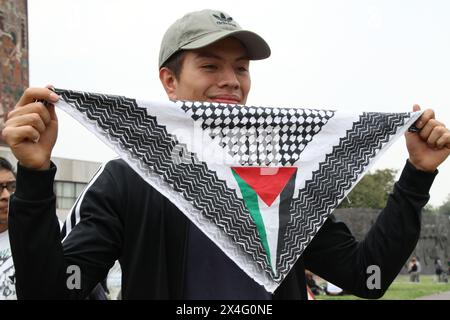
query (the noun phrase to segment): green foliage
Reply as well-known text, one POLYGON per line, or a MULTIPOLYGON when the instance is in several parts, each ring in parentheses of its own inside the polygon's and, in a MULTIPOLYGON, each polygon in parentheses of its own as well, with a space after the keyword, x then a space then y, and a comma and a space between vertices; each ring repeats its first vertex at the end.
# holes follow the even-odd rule
POLYGON ((439 212, 439 207, 436 207, 430 204, 428 204, 422 209, 422 213, 425 214, 438 214, 439 212))
POLYGON ((379 209, 385 207, 390 192, 392 192, 395 181, 396 170, 390 169, 384 169, 382 170, 378 170, 373 173, 365 175, 357 185, 341 203, 339 208, 372 208, 379 209))
POLYGON ((450 216, 450 193, 447 197, 447 200, 437 209, 438 213, 448 215, 450 216))

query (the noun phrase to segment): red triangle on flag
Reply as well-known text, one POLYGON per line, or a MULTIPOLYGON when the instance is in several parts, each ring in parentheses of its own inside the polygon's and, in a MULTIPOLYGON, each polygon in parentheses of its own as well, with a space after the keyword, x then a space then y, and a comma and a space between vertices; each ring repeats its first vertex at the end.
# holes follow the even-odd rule
POLYGON ((272 204, 285 187, 290 178, 296 171, 298 167, 281 167, 277 168, 271 167, 232 167, 236 174, 247 183, 268 206, 272 204))

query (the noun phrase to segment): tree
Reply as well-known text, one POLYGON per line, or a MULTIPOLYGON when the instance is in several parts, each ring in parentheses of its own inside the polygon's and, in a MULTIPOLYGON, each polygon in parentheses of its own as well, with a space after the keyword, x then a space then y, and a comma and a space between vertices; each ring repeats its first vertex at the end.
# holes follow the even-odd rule
POLYGON ((427 203, 423 209, 422 208, 422 213, 425 214, 439 214, 439 207, 436 207, 428 203, 428 205, 427 203))
POLYGON ((438 208, 438 212, 441 214, 449 215, 450 217, 450 193, 447 197, 446 201, 438 208))
POLYGON ((338 208, 373 208, 380 209, 385 207, 390 192, 392 192, 395 181, 396 170, 390 169, 384 169, 382 170, 377 170, 371 174, 366 174, 361 180, 340 204, 338 208))

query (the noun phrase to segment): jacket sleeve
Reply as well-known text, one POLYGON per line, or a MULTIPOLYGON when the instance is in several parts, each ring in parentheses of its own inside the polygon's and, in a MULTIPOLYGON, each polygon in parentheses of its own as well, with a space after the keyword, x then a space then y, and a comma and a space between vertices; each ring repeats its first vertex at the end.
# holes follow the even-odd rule
POLYGON ((9 212, 9 231, 11 247, 16 273, 16 291, 19 299, 83 299, 88 295, 96 284, 105 278, 109 269, 119 257, 122 240, 122 225, 118 212, 120 207, 116 190, 116 183, 108 169, 108 164, 100 169, 78 199, 70 214, 76 224, 62 243, 59 224, 56 214, 56 198, 53 191, 53 185, 56 168, 54 164, 48 171, 38 171, 26 169, 18 164, 16 192, 11 196, 9 212))
POLYGON ((400 176, 400 180, 395 183, 393 191, 389 196, 386 206, 379 215, 376 221, 362 241, 358 242, 344 223, 338 221, 331 215, 304 252, 305 267, 330 282, 355 295, 365 298, 380 298, 385 292, 401 270, 407 260, 414 249, 420 236, 421 218, 421 210, 429 199, 429 190, 438 171, 429 173, 418 170, 408 160, 400 176), (376 289, 366 283, 375 272, 368 266, 375 266, 379 268, 380 280, 380 285, 376 289))

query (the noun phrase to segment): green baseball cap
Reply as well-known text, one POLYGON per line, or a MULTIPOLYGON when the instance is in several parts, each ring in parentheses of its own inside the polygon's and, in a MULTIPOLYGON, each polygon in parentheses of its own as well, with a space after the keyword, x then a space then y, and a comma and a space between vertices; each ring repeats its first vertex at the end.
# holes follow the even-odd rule
POLYGON ((259 60, 264 59, 270 56, 271 52, 270 48, 264 39, 255 33, 247 30, 243 30, 237 22, 227 14, 221 11, 207 9, 189 13, 173 23, 166 32, 161 43, 159 58, 159 68, 174 54, 181 50, 185 50, 202 48, 222 39, 231 36, 240 40, 246 49, 250 60, 259 60))

